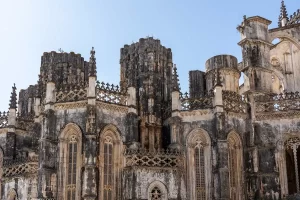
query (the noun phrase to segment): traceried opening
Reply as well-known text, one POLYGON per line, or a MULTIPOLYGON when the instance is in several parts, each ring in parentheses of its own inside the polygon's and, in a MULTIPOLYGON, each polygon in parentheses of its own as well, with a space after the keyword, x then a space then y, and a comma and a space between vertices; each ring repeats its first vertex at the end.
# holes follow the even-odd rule
POLYGON ((154 187, 151 191, 150 197, 151 195, 151 200, 162 200, 163 196, 163 194, 161 190, 157 187, 154 187))
POLYGON ((238 185, 237 178, 238 180, 237 174, 237 170, 239 167, 237 161, 237 154, 236 149, 231 146, 230 148, 229 146, 229 159, 230 177, 230 195, 232 200, 238 199, 237 198, 237 189, 238 185))
POLYGON ((229 175, 230 195, 230 199, 235 200, 239 200, 241 197, 240 193, 241 191, 241 183, 242 185, 241 178, 242 163, 241 152, 241 142, 237 134, 232 132, 230 132, 228 138, 228 157, 229 175))
POLYGON ((75 200, 76 198, 76 174, 77 156, 77 151, 78 153, 77 146, 78 145, 77 142, 76 137, 74 134, 70 139, 68 145, 68 149, 67 172, 67 183, 66 187, 67 191, 67 200, 75 200))
POLYGON ((106 200, 112 200, 113 198, 113 147, 112 138, 107 136, 106 138, 105 136, 104 149, 104 185, 103 190, 104 194, 103 199, 106 200))
POLYGON ((204 200, 206 199, 205 180, 205 165, 204 154, 204 150, 202 146, 199 145, 195 147, 194 160, 195 158, 195 168, 196 182, 195 186, 196 196, 196 200, 204 200))
POLYGON ((300 151, 299 153, 300 138, 295 137, 288 140, 285 145, 286 149, 286 166, 287 172, 288 188, 288 192, 290 195, 293 194, 300 193, 299 186, 299 176, 300 172, 299 169, 300 151))

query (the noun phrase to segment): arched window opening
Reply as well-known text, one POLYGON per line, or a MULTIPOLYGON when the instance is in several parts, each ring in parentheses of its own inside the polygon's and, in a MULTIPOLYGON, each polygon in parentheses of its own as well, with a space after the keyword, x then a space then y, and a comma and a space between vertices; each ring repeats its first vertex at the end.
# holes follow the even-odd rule
POLYGON ((104 194, 104 200, 110 200, 112 199, 113 187, 113 167, 114 169, 113 162, 113 147, 112 138, 108 136, 105 137, 104 146, 104 188, 103 186, 104 194))
POLYGON ((237 200, 241 199, 241 186, 242 182, 241 180, 242 162, 241 141, 238 135, 237 134, 232 132, 228 136, 228 158, 229 174, 230 194, 230 198, 233 200, 237 200))
POLYGON ((299 184, 299 173, 300 175, 299 168, 300 153, 299 150, 300 142, 300 138, 296 137, 288 139, 285 144, 286 150, 286 167, 287 171, 288 189, 288 193, 291 194, 300 193, 299 184))
POLYGON ((196 182, 195 186, 196 188, 196 200, 204 200, 206 199, 205 180, 205 168, 204 151, 203 147, 199 142, 195 148, 194 158, 195 162, 195 166, 196 182))
POLYGON ((208 134, 204 130, 200 129, 196 129, 191 132, 187 137, 187 148, 188 146, 187 155, 187 162, 188 164, 187 169, 188 179, 187 177, 188 183, 188 199, 203 200, 210 199, 210 195, 211 169, 211 161, 210 156, 211 158, 210 138, 208 134))
MULTIPOLYGON (((60 142, 59 147, 60 150, 59 155, 60 160, 59 165, 59 172, 58 176, 62 181, 57 181, 58 187, 58 199, 75 200, 79 200, 81 195, 80 192, 80 172, 82 164, 81 151, 82 147, 81 143, 82 133, 80 129, 76 124, 70 123, 65 127, 61 133, 59 138, 60 142)), ((53 191, 56 191, 56 175, 52 174, 50 182, 50 187, 52 187, 53 191)))
POLYGON ((162 198, 162 194, 161 190, 157 187, 154 187, 151 192, 151 200, 161 200, 162 198))
POLYGON ((100 170, 99 195, 99 199, 110 200, 117 199, 121 199, 121 182, 116 180, 120 180, 120 170, 123 164, 121 157, 122 148, 122 143, 119 132, 115 126, 111 125, 107 125, 100 133, 99 154, 99 159, 98 166, 100 170))
POLYGON ((78 153, 76 136, 74 135, 72 135, 69 140, 68 145, 68 151, 67 167, 68 165, 67 172, 67 183, 66 187, 67 191, 67 200, 75 200, 76 196, 76 175, 77 157, 77 153, 78 153))

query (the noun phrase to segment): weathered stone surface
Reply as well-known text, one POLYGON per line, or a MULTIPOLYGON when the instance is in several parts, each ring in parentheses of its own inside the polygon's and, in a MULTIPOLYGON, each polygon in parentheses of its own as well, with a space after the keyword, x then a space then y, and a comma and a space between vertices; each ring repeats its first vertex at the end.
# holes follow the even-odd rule
POLYGON ((93 47, 89 63, 85 61, 80 54, 60 52, 43 53, 39 79, 36 84, 20 91, 17 99, 14 88, 9 112, 0 112, 0 159, 1 199, 82 199, 86 200, 107 199, 141 200, 156 199, 188 200, 201 199, 270 199, 275 200, 296 197, 300 192, 299 183, 300 151, 300 100, 299 89, 300 45, 299 12, 289 18, 282 6, 279 28, 269 30, 270 21, 261 17, 245 17, 238 29, 241 33, 241 43, 243 59, 239 65, 236 57, 229 55, 221 55, 210 58, 206 63, 206 72, 190 71, 190 94, 181 94, 176 65, 173 65, 172 50, 162 46, 159 40, 151 38, 140 39, 137 43, 126 45, 121 50, 121 73, 120 86, 96 81, 96 55, 93 47), (240 73, 244 73, 244 84, 239 86, 240 73), (280 38, 280 43, 273 45, 272 41, 276 38, 280 38))

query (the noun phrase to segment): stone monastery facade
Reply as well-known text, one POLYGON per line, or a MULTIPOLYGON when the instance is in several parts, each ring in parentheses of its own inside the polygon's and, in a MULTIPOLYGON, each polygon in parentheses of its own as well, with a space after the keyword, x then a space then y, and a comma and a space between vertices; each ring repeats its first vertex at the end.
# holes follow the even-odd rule
POLYGON ((232 55, 219 55, 211 58, 205 63, 206 72, 196 70, 189 72, 189 94, 181 92, 176 67, 173 62, 171 49, 162 46, 159 40, 151 38, 141 39, 136 43, 121 48, 120 69, 120 86, 97 81, 95 50, 91 50, 89 61, 84 61, 80 54, 59 52, 44 53, 42 57, 39 78, 36 84, 20 91, 17 98, 15 85, 12 89, 9 110, 0 114, 0 189, 1 199, 10 200, 19 199, 98 200, 196 200, 291 199, 300 193, 300 92, 300 15, 299 10, 289 17, 283 1, 277 29, 268 29, 271 21, 258 16, 245 18, 237 28, 241 34, 240 46, 243 58, 240 62, 232 55), (239 85, 240 74, 244 74, 244 84, 239 85), (271 42, 276 38, 280 39, 276 45, 271 42))

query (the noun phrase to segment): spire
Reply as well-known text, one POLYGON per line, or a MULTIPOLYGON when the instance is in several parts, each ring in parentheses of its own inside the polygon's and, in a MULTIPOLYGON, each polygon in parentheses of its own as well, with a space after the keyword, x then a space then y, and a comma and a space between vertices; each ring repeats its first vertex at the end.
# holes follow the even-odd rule
POLYGON ((174 64, 172 78, 172 87, 173 91, 180 91, 179 77, 178 79, 178 77, 176 64, 174 64))
POLYGON ((95 51, 93 46, 91 51, 90 52, 89 70, 89 76, 96 76, 96 64, 95 51))
POLYGON ((14 85, 13 85, 10 99, 10 103, 9 105, 10 107, 8 108, 12 109, 16 109, 17 107, 17 98, 16 89, 17 89, 15 85, 15 82, 14 85))
POLYGON ((280 12, 279 21, 279 26, 280 24, 279 28, 280 27, 287 25, 286 24, 289 20, 286 8, 284 1, 285 0, 282 0, 281 5, 280 12), (287 20, 283 23, 283 19, 287 20))

